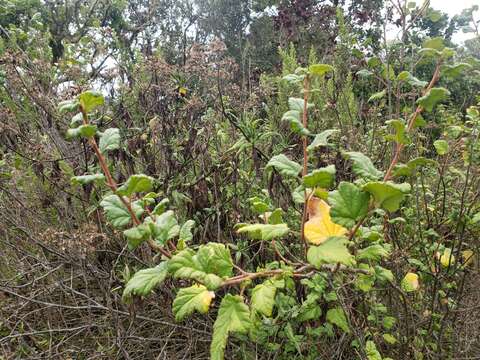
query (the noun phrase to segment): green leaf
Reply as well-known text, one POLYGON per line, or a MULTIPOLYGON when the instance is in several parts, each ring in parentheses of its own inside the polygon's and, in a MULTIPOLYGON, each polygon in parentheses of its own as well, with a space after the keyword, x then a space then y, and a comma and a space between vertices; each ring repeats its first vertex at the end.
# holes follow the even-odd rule
POLYGON ((464 70, 469 69, 473 66, 467 63, 457 63, 459 64, 449 65, 445 65, 442 69, 442 74, 443 76, 449 78, 453 78, 451 79, 458 77, 464 70))
POLYGON ((59 112, 64 113, 64 112, 77 111, 79 106, 79 102, 76 100, 65 100, 67 101, 63 101, 58 104, 58 108, 59 112))
POLYGON ((152 212, 152 214, 156 215, 160 215, 165 211, 168 206, 170 202, 171 201, 167 198, 164 198, 157 204, 152 212))
POLYGON ((104 131, 100 137, 99 142, 99 148, 102 153, 104 153, 108 151, 119 149, 120 145, 120 132, 118 128, 109 128, 104 131))
POLYGON ((341 329, 346 333, 350 333, 350 331, 344 310, 340 307, 335 307, 337 308, 330 309, 327 311, 326 318, 328 322, 334 325, 335 325, 341 329))
POLYGON ((167 267, 168 262, 163 262, 155 267, 141 270, 135 273, 131 279, 127 283, 122 296, 125 302, 133 295, 141 296, 145 296, 149 294, 155 287, 163 282, 168 274, 167 267))
POLYGON ((299 310, 299 314, 296 318, 297 321, 304 322, 312 320, 318 320, 322 314, 322 310, 318 302, 320 295, 313 293, 308 293, 306 300, 302 304, 299 310))
POLYGON ((204 284, 208 288, 213 290, 221 286, 223 279, 231 276, 233 265, 229 251, 223 244, 215 243, 209 243, 199 247, 197 253, 191 249, 186 249, 173 256, 169 263, 169 270, 175 278, 192 279, 204 284))
POLYGON ((336 170, 334 165, 329 165, 329 166, 322 168, 314 170, 308 174, 303 177, 303 184, 308 188, 313 188, 317 187, 326 188, 330 188, 333 184, 335 178, 335 174, 336 170))
POLYGON ((333 72, 335 70, 334 69, 331 65, 325 64, 312 64, 314 65, 310 65, 308 69, 309 73, 318 76, 322 76, 329 72, 333 72))
POLYGON ((374 342, 369 340, 369 341, 366 342, 365 353, 366 351, 367 359, 370 360, 383 360, 381 355, 378 351, 374 342))
POLYGON ((283 216, 283 211, 281 208, 277 208, 271 212, 267 218, 268 220, 268 224, 275 225, 277 225, 283 223, 282 214, 283 216))
POLYGON ((304 79, 304 75, 290 74, 288 74, 281 79, 285 81, 286 81, 292 84, 295 84, 303 81, 304 79))
POLYGON ((275 295, 278 288, 282 288, 284 285, 284 281, 281 281, 269 279, 261 284, 256 285, 252 291, 251 302, 251 306, 252 310, 264 315, 264 316, 271 317, 275 303, 275 295))
POLYGON ((375 280, 375 277, 371 275, 363 274, 359 274, 356 279, 354 284, 356 288, 364 292, 369 292, 372 288, 374 284, 375 280))
POLYGON ((90 138, 94 136, 96 134, 97 130, 97 126, 96 125, 92 125, 88 124, 90 125, 82 125, 76 128, 67 130, 67 139, 75 138, 77 137, 90 138))
POLYGON ((450 94, 448 90, 442 87, 436 87, 438 88, 433 88, 429 90, 426 94, 417 100, 417 104, 424 108, 427 112, 431 112, 436 105, 438 103, 445 100, 450 94))
POLYGON ((92 111, 96 107, 104 104, 104 98, 102 94, 98 92, 92 91, 86 91, 79 96, 79 100, 80 104, 87 113, 92 111))
POLYGON ((363 186, 363 190, 369 192, 373 197, 375 201, 376 206, 388 211, 393 212, 398 209, 406 194, 410 192, 411 187, 408 183, 396 184, 392 182, 369 182, 363 186))
POLYGON ((394 344, 398 341, 397 340, 393 335, 386 333, 382 335, 382 336, 386 343, 394 345, 392 344, 394 344))
POLYGON ((447 141, 443 140, 436 140, 433 144, 438 154, 442 156, 448 153, 449 148, 448 143, 447 141))
POLYGON ((183 242, 188 242, 192 240, 193 238, 192 229, 195 225, 195 221, 193 220, 189 220, 185 222, 180 229, 179 238, 179 239, 185 241, 183 242))
POLYGON ((179 235, 180 229, 176 218, 173 211, 169 210, 156 217, 154 221, 149 217, 150 222, 148 224, 153 237, 156 243, 160 245, 165 245, 167 241, 179 235))
POLYGON ((364 78, 372 76, 374 74, 373 72, 366 69, 361 69, 363 70, 360 70, 355 74, 361 77, 366 77, 364 78))
POLYGON ((387 135, 386 138, 388 140, 392 140, 399 144, 404 144, 402 145, 408 144, 411 142, 409 138, 407 133, 407 129, 404 121, 399 119, 393 119, 385 122, 386 124, 391 126, 393 127, 395 131, 395 135, 387 135))
POLYGON ((436 166, 437 162, 431 159, 428 159, 424 157, 419 157, 409 161, 407 164, 397 164, 393 172, 394 176, 412 176, 417 168, 419 167, 432 166, 436 166))
POLYGON ((471 220, 471 223, 474 224, 479 223, 480 221, 480 212, 479 212, 474 215, 473 216, 471 220))
POLYGON ((348 228, 353 228, 358 221, 367 215, 370 196, 369 194, 359 189, 358 187, 351 183, 345 182, 341 182, 336 191, 330 192, 328 199, 331 206, 330 213, 333 222, 348 228))
POLYGON ((255 224, 247 225, 240 227, 237 231, 237 233, 247 233, 252 239, 256 239, 266 241, 285 236, 289 231, 288 225, 283 223, 281 224, 255 224))
POLYGON ((273 156, 267 164, 267 169, 272 167, 276 169, 281 175, 295 177, 299 174, 302 169, 301 165, 287 158, 284 154, 273 156))
POLYGON ((379 280, 381 282, 391 282, 395 279, 394 278, 392 271, 388 269, 386 269, 382 267, 377 265, 376 267, 375 265, 375 275, 378 281, 379 280))
POLYGON ((433 23, 437 22, 441 19, 442 15, 442 13, 440 11, 436 10, 430 10, 428 13, 428 17, 433 23))
POLYGON ((250 202, 252 211, 258 214, 262 214, 266 212, 270 209, 270 207, 267 202, 260 198, 256 196, 255 197, 249 198, 248 201, 250 202))
MULTIPOLYGON (((288 103, 289 107, 290 110, 299 112, 301 114, 303 113, 304 103, 304 99, 300 98, 294 98, 292 97, 288 99, 288 103)), ((313 107, 313 104, 309 103, 307 103, 307 109, 309 109, 313 107)))
POLYGON ((442 51, 445 47, 444 43, 444 39, 441 37, 434 37, 436 38, 431 38, 424 41, 422 45, 423 48, 428 48, 433 49, 438 51, 442 51))
POLYGON ((122 186, 117 189, 117 194, 123 196, 129 196, 134 193, 151 191, 153 184, 154 179, 152 177, 142 174, 137 174, 129 177, 129 178, 122 186))
POLYGON ((317 134, 312 142, 307 148, 309 152, 313 151, 318 148, 324 146, 329 146, 328 139, 332 134, 340 132, 339 130, 335 129, 329 129, 324 131, 319 134, 317 134))
POLYGON ((319 268, 324 264, 334 264, 339 263, 343 264, 347 266, 351 266, 355 264, 354 256, 349 253, 346 245, 347 239, 343 237, 331 237, 326 240, 319 246, 312 246, 308 249, 307 258, 308 262, 318 268, 319 268))
POLYGON ((375 168, 372 162, 368 157, 363 154, 359 152, 343 152, 344 156, 348 159, 350 159, 353 163, 352 169, 354 173, 358 176, 369 179, 376 180, 383 177, 383 173, 375 168))
POLYGON ((382 258, 388 257, 390 254, 390 250, 385 247, 387 246, 383 246, 379 244, 375 244, 363 249, 359 250, 356 257, 357 260, 361 260, 378 261, 382 258))
POLYGON ((372 57, 367 60, 367 66, 371 68, 374 68, 380 65, 381 64, 381 60, 377 57, 372 57))
POLYGON ((81 113, 77 113, 76 115, 72 117, 70 125, 71 128, 75 128, 82 124, 83 122, 83 114, 81 113))
POLYGON ((84 185, 89 184, 93 182, 102 184, 105 180, 105 176, 102 174, 85 174, 87 175, 75 176, 71 178, 71 182, 74 184, 79 184, 84 185))
POLYGON ((148 224, 143 223, 135 227, 128 229, 123 232, 124 236, 127 238, 128 242, 128 246, 129 250, 133 250, 137 247, 144 241, 148 239, 148 238, 151 234, 148 224))
POLYGON ((382 99, 386 94, 386 90, 382 90, 382 91, 375 93, 369 97, 368 102, 372 102, 373 101, 382 99))
POLYGON ((296 110, 290 110, 283 114, 282 121, 287 121, 290 125, 290 129, 295 133, 302 135, 309 135, 310 131, 304 127, 301 121, 301 112, 296 110))
POLYGON ((172 307, 173 312, 175 316, 175 321, 181 321, 187 316, 191 315, 195 310, 203 314, 207 313, 209 309, 212 300, 215 296, 213 292, 208 290, 205 286, 196 284, 186 288, 180 289, 176 297, 173 302, 172 307))
MULTIPOLYGON (((128 210, 117 195, 109 195, 104 197, 100 204, 104 210, 106 214, 107 219, 114 227, 119 228, 126 226, 132 222, 131 216, 128 210)), ((132 209, 138 218, 143 214, 144 209, 135 203, 132 203, 132 209)))
POLYGON ((251 326, 250 317, 250 312, 248 306, 243 301, 243 297, 236 295, 227 294, 223 299, 220 306, 216 320, 213 327, 212 343, 210 348, 211 360, 224 360, 224 354, 229 334, 233 332, 237 333, 246 334, 251 326))

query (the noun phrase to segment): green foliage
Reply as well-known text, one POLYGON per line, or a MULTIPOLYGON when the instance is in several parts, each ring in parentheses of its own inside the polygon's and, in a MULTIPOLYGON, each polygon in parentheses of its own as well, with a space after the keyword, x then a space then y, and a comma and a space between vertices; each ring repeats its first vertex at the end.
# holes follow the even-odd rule
POLYGON ((434 146, 436 150, 439 155, 444 155, 448 153, 448 148, 449 150, 448 143, 448 142, 444 140, 437 140, 434 142, 434 146))
POLYGON ((134 274, 132 278, 128 282, 125 287, 123 294, 123 298, 128 300, 133 295, 142 296, 146 296, 151 293, 153 289, 164 281, 168 273, 167 268, 167 262, 163 262, 156 266, 156 267, 140 270, 134 274))
POLYGON ((417 104, 425 109, 426 111, 431 112, 438 103, 446 100, 450 93, 447 89, 443 88, 432 88, 423 96, 417 100, 417 104))
POLYGON ((330 66, 332 65, 324 64, 314 64, 309 66, 308 70, 310 74, 318 76, 323 76, 328 73, 334 71, 334 67, 330 66))
POLYGON ((203 314, 208 312, 211 302, 214 297, 214 293, 208 290, 205 286, 201 285, 192 285, 192 286, 185 288, 180 289, 176 297, 173 302, 172 307, 173 312, 175 316, 176 321, 181 321, 187 316, 191 315, 195 310, 203 314))
POLYGON ((95 109, 95 108, 104 104, 104 98, 102 94, 94 91, 86 91, 79 96, 79 102, 81 107, 88 113, 95 109))
POLYGON ((288 225, 283 223, 281 224, 254 224, 241 226, 237 231, 239 233, 247 233, 252 239, 256 239, 260 240, 267 241, 271 240, 275 238, 279 238, 283 237, 288 234, 289 230, 288 225))
POLYGON ((102 174, 85 174, 87 175, 76 176, 71 178, 72 183, 77 184, 85 185, 88 184, 95 182, 100 184, 104 183, 106 177, 102 174))
POLYGON ((79 137, 88 138, 92 138, 97 132, 97 126, 93 125, 81 125, 79 127, 67 130, 67 138, 75 138, 79 137))
POLYGON ((406 194, 410 193, 411 187, 409 184, 405 183, 401 184, 397 184, 390 182, 369 182, 363 186, 363 190, 371 194, 375 202, 375 205, 383 209, 388 211, 393 212, 399 209, 400 205, 404 198, 406 194))
POLYGON ((104 153, 108 151, 115 150, 119 149, 120 145, 120 133, 119 129, 115 128, 109 128, 104 131, 101 135, 99 141, 99 148, 102 153, 104 153))
POLYGON ((229 251, 223 244, 215 243, 209 243, 206 245, 202 245, 196 252, 191 249, 186 249, 181 251, 173 257, 169 262, 169 270, 175 278, 191 279, 201 283, 211 290, 215 290, 222 285, 223 279, 232 275, 232 262, 229 251))
POLYGON ((334 134, 339 132, 339 130, 335 129, 331 129, 323 131, 319 134, 316 135, 314 139, 307 148, 308 151, 313 151, 321 147, 325 147, 329 145, 328 141, 330 136, 334 134))
POLYGON ((269 279, 260 284, 256 285, 252 291, 251 302, 251 310, 257 312, 268 317, 272 316, 273 309, 275 305, 275 296, 278 288, 284 288, 284 281, 278 280, 269 279))
POLYGON ((282 175, 288 177, 297 177, 303 167, 299 164, 289 159, 285 155, 281 154, 275 156, 271 158, 267 165, 267 168, 274 168, 282 175))
POLYGON ((137 226, 129 229, 128 229, 123 232, 124 236, 127 238, 128 242, 128 246, 130 250, 134 250, 137 247, 144 241, 148 239, 151 235, 151 231, 148 225, 146 224, 141 224, 137 226))
POLYGON ((308 262, 318 268, 319 268, 324 264, 334 264, 339 263, 343 264, 347 266, 353 266, 355 262, 353 255, 348 251, 347 246, 347 239, 343 237, 330 237, 324 242, 318 246, 312 246, 308 249, 307 258, 308 262))
POLYGON ((156 243, 160 245, 164 245, 169 240, 174 238, 179 235, 180 231, 180 227, 175 216, 173 211, 169 210, 154 218, 154 220, 148 217, 146 222, 150 229, 152 236, 156 243))
POLYGON ((354 184, 345 182, 341 182, 335 191, 330 192, 328 198, 331 205, 330 215, 331 215, 333 222, 339 224, 348 228, 352 228, 356 223, 358 221, 366 216, 368 211, 370 197, 368 193, 361 190, 354 184))
POLYGON ((230 333, 247 333, 251 325, 250 318, 250 312, 248 306, 243 301, 243 297, 227 294, 223 299, 220 305, 219 311, 213 327, 212 343, 210 348, 211 358, 213 360, 220 360, 224 358, 224 353, 228 337, 230 333))
POLYGON ((117 194, 124 196, 129 196, 134 193, 143 192, 147 192, 151 190, 153 186, 154 179, 150 177, 143 174, 134 175, 130 176, 128 180, 117 190, 117 194))
POLYGON ((349 333, 350 331, 349 327, 345 313, 343 309, 339 307, 331 309, 330 308, 327 312, 326 317, 327 321, 335 325, 345 332, 345 333, 349 333))
POLYGON ((335 166, 330 164, 329 166, 322 168, 314 170, 303 177, 303 184, 308 188, 313 188, 317 187, 324 188, 330 188, 333 184, 335 177, 335 166))
POLYGON ((372 162, 368 157, 363 154, 359 152, 345 152, 344 155, 345 157, 353 162, 352 169, 356 175, 367 179, 376 180, 382 177, 383 173, 375 168, 372 162))
MULTIPOLYGON (((118 195, 109 195, 104 197, 100 204, 103 208, 105 212, 106 216, 108 220, 113 226, 117 228, 121 228, 129 225, 132 221, 131 215, 128 210, 126 206, 122 202, 118 195)), ((132 209, 136 216, 138 217, 144 212, 143 208, 136 203, 132 203, 132 209)))
MULTIPOLYGON (((30 119, 48 134, 35 134, 25 143, 40 143, 24 156, 9 133, 0 132, 8 146, 0 146, 1 180, 14 176, 21 194, 27 187, 15 176, 30 161, 27 177, 44 192, 32 198, 46 199, 55 189, 45 183, 51 177, 58 188, 65 173, 83 194, 73 200, 80 210, 70 216, 76 220, 96 207, 85 208, 85 198, 99 203, 112 227, 121 229, 128 246, 115 261, 112 276, 124 265, 124 301, 146 296, 170 274, 161 302, 176 294, 171 307, 177 321, 208 312, 216 295, 221 306, 208 315, 214 319, 210 358, 223 359, 230 334, 241 333, 238 357, 317 359, 334 354, 383 359, 376 346, 396 359, 407 353, 419 358, 448 348, 453 327, 443 311, 461 306, 463 284, 478 256, 472 240, 480 230, 473 177, 479 164, 478 127, 480 123, 474 97, 479 88, 473 77, 480 68, 466 48, 447 49, 454 26, 471 22, 468 12, 450 23, 439 11, 407 4, 399 18, 409 24, 400 42, 381 44, 374 33, 385 25, 380 3, 352 2, 345 17, 339 6, 333 19, 320 7, 266 2, 228 4, 224 2, 175 2, 151 11, 149 4, 133 9, 130 3, 114 4, 105 15, 80 4, 75 24, 66 21, 71 5, 58 12, 57 30, 49 24, 50 35, 41 40, 58 44, 38 51, 52 57, 40 59, 39 64, 54 63, 54 71, 39 78, 21 61, 0 74, 0 83, 15 87, 12 91, 0 90, 7 117, 18 118, 14 133, 30 119), (59 113, 43 118, 45 93, 35 99, 24 91, 32 77, 32 89, 73 77, 80 87, 110 79, 116 84, 109 94, 107 109, 102 93, 90 90, 59 104, 59 113), (255 54, 278 41, 262 31, 265 25, 289 32, 290 50, 280 49, 281 72, 251 77, 250 69, 268 67, 255 54), (318 33, 339 34, 329 49, 327 35, 306 57, 301 40, 315 18, 324 29, 318 33), (85 59, 100 64, 99 54, 111 46, 121 75, 101 73, 102 67, 81 75, 85 59), (215 36, 225 40, 225 47, 212 41, 193 48, 191 41, 214 38, 206 29, 215 29, 215 36), (140 260, 147 265, 162 261, 157 267, 143 269, 130 276, 129 263, 140 260), (57 131, 67 131, 67 137, 89 139, 68 144, 59 142, 57 131), (95 52, 91 51, 92 38, 73 33, 78 27, 95 36, 95 52), (359 14, 368 14, 366 21, 379 28, 354 23, 359 14), (129 26, 139 8, 147 18, 129 26), (427 320, 412 323, 409 314, 420 314, 427 320), (184 39, 173 46, 162 44, 164 39, 184 39), (36 157, 35 150, 44 148, 53 153, 36 157), (240 74, 229 54, 242 61, 240 74), (160 17, 168 18, 170 26, 157 25, 160 17), (317 63, 319 58, 332 59, 332 65, 317 63), (80 27, 88 12, 93 20, 80 27), (302 160, 309 172, 301 178, 302 160), (258 33, 269 40, 259 46, 258 33), (262 176, 262 170, 274 170, 272 176, 262 176), (279 8, 274 18, 266 8, 279 8), (150 33, 160 38, 150 45, 150 33), (67 153, 77 147, 81 156, 67 153), (44 157, 51 166, 39 165, 44 157), (356 318, 349 322, 346 310, 356 318), (73 118, 62 118, 73 111, 73 118)), ((4 38, 8 46, 18 46, 29 55, 35 50, 28 42, 34 33, 25 29, 4 38)), ((56 218, 65 206, 52 206, 56 218)), ((112 239, 122 234, 104 229, 112 239)))

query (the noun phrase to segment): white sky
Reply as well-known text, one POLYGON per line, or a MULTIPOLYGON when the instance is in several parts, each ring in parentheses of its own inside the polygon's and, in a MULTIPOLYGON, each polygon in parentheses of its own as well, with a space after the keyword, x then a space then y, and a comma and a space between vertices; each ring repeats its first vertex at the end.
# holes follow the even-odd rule
MULTIPOLYGON (((480 5, 480 0, 431 0, 430 6, 434 9, 444 11, 442 12, 448 13, 450 17, 461 13, 462 10, 470 7, 474 5, 480 5)), ((456 42, 461 42, 472 37, 472 34, 465 34, 460 30, 454 35, 453 40, 456 42)), ((477 16, 480 16, 480 12, 477 12, 477 16)), ((419 3, 419 1, 416 2, 419 3)))

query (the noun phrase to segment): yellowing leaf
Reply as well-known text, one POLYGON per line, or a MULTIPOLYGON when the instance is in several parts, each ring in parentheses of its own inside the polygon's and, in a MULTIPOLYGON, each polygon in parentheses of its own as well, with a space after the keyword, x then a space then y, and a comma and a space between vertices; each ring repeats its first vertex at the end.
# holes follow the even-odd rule
POLYGON ((463 251, 462 252, 462 257, 465 265, 469 265, 473 263, 474 256, 474 252, 471 250, 465 250, 463 251))
POLYGON ((406 274, 401 283, 401 286, 404 291, 409 292, 415 291, 419 289, 419 282, 418 275, 414 273, 410 272, 406 274))
POLYGON ((209 309, 212 300, 215 296, 214 292, 208 290, 205 286, 196 284, 191 287, 180 289, 177 296, 173 302, 172 309, 175 316, 176 321, 181 321, 187 316, 191 314, 195 311, 202 313, 207 313, 209 309))
POLYGON ((451 254, 451 250, 448 248, 446 248, 442 254, 437 253, 437 257, 438 257, 442 266, 442 267, 447 268, 453 263, 455 262, 455 257, 451 254))
POLYGON ((308 212, 310 215, 310 219, 305 223, 304 232, 307 241, 316 245, 320 244, 330 237, 335 236, 343 236, 348 230, 339 225, 332 222, 330 215, 330 207, 324 200, 313 197, 309 200, 308 207, 308 212))

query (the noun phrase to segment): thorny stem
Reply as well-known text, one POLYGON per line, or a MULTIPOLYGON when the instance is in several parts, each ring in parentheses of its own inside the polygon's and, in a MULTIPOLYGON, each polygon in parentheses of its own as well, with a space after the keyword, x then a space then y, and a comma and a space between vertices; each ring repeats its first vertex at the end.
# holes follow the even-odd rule
MULTIPOLYGON (((93 149, 98 160, 101 168, 105 176, 107 181, 107 185, 112 191, 112 192, 116 193, 118 188, 117 184, 113 178, 107 164, 105 158, 101 152, 96 141, 94 137, 88 139, 90 144, 93 149)), ((135 225, 137 226, 141 224, 141 222, 138 218, 133 210, 130 202, 122 196, 117 194, 122 203, 127 209, 135 225)), ((168 251, 164 249, 153 241, 150 237, 147 241, 152 248, 161 253, 168 258, 171 258, 172 256, 168 251)), ((89 124, 88 115, 82 105, 80 105, 80 109, 82 114, 84 126, 89 124)))

